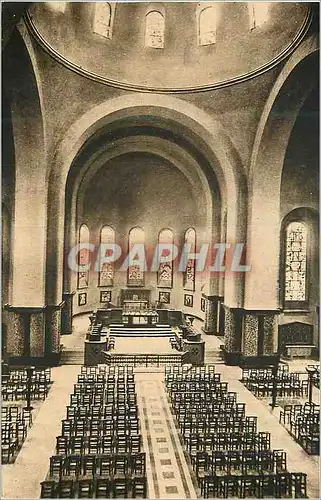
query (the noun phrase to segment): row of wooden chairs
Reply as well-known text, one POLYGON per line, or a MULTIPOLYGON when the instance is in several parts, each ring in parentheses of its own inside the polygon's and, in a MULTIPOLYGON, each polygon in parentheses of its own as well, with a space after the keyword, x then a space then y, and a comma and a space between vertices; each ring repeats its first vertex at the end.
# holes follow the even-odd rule
POLYGON ((105 416, 107 417, 117 411, 122 411, 123 408, 128 413, 132 413, 137 411, 137 398, 136 394, 128 394, 124 398, 122 395, 116 399, 111 394, 99 395, 82 394, 84 395, 71 395, 69 407, 71 412, 73 411, 78 414, 86 408, 87 416, 88 417, 90 412, 93 415, 99 412, 102 418, 105 416), (94 407, 97 410, 93 410, 94 407))
POLYGON ((257 433, 257 420, 253 417, 242 417, 234 418, 226 416, 222 413, 219 419, 201 419, 187 418, 182 422, 180 422, 179 427, 183 435, 187 436, 193 433, 206 434, 214 434, 218 428, 223 432, 232 432, 257 433))
POLYGON ((46 480, 41 483, 41 498, 147 498, 147 483, 146 476, 134 476, 133 478, 123 477, 116 477, 111 479, 106 477, 97 477, 93 479, 84 478, 75 480, 71 479, 51 480, 46 480))
POLYGON ((15 459, 19 450, 21 447, 26 437, 28 429, 32 424, 32 415, 31 411, 15 406, 9 407, 2 407, 1 412, 2 419, 1 420, 1 455, 3 464, 12 463, 15 459))
POLYGON ((176 365, 169 365, 165 367, 165 380, 168 375, 173 375, 177 376, 189 374, 195 376, 201 376, 204 374, 215 373, 215 364, 208 364, 200 366, 182 365, 184 366, 176 365))
POLYGON ((141 434, 133 435, 134 434, 123 435, 119 435, 115 433, 112 434, 95 436, 91 435, 87 436, 57 436, 56 441, 56 453, 60 455, 78 454, 121 453, 133 453, 140 452, 142 448, 141 439, 141 434))
MULTIPOLYGON (((31 379, 31 383, 40 382, 46 382, 49 384, 52 382, 51 377, 51 367, 43 368, 35 367, 32 372, 31 379)), ((25 369, 16 369, 10 368, 8 374, 2 376, 3 378, 16 383, 23 382, 27 382, 28 378, 28 371, 25 369)))
POLYGON ((133 368, 125 365, 113 366, 108 366, 104 364, 99 364, 101 365, 89 366, 81 365, 81 374, 92 375, 96 376, 99 374, 105 374, 108 376, 116 375, 119 380, 122 376, 133 375, 133 368))
POLYGON ((247 432, 230 432, 230 430, 223 432, 219 429, 214 434, 191 434, 184 437, 184 441, 186 448, 190 455, 194 454, 198 451, 229 451, 244 450, 260 452, 261 451, 267 451, 271 449, 271 437, 270 433, 261 431, 257 433, 247 432))
POLYGON ((125 476, 146 475, 146 455, 144 451, 139 453, 117 454, 101 454, 81 455, 77 454, 71 455, 53 455, 50 459, 50 467, 49 476, 50 478, 66 476, 88 476, 93 477, 97 475, 102 476, 125 476))
POLYGON ((51 378, 51 372, 50 368, 43 369, 39 368, 35 368, 31 375, 30 382, 28 379, 28 372, 24 369, 10 369, 8 374, 2 374, 2 397, 4 401, 10 401, 27 400, 27 394, 30 390, 31 400, 41 399, 45 399, 47 396, 52 383, 51 378))
POLYGON ((118 419, 116 416, 105 418, 92 417, 85 419, 63 419, 62 424, 61 435, 69 438, 79 436, 90 437, 117 436, 123 440, 127 439, 130 434, 131 436, 132 446, 140 439, 139 430, 139 419, 130 415, 126 415, 118 419))
POLYGON ((139 421, 133 371, 129 369, 109 369, 99 367, 82 367, 67 410, 67 418, 62 421, 62 434, 56 438, 56 455, 51 457, 49 476, 42 484, 42 497, 85 498, 108 496, 126 498, 129 493, 133 496, 138 496, 139 491, 145 498, 146 494, 146 459, 139 430, 139 421))
POLYGON ((287 460, 286 453, 282 450, 270 450, 257 452, 252 450, 224 451, 216 451, 212 450, 211 452, 203 451, 197 451, 195 454, 191 453, 191 460, 192 466, 198 478, 206 472, 213 474, 227 475, 232 473, 243 473, 241 474, 255 473, 259 474, 269 472, 279 473, 287 471, 287 460))
POLYGON ((70 395, 70 406, 86 406, 90 405, 99 406, 106 406, 114 404, 118 405, 119 404, 123 405, 127 404, 131 406, 136 404, 137 399, 135 393, 131 391, 126 393, 121 392, 114 393, 110 391, 105 391, 101 393, 94 389, 90 393, 88 387, 83 393, 77 392, 70 395))
POLYGON ((257 397, 264 397, 271 396, 274 386, 276 387, 277 395, 282 396, 306 396, 308 392, 308 381, 307 374, 296 372, 289 372, 289 369, 287 365, 279 365, 275 382, 274 379, 272 369, 261 369, 255 368, 247 369, 243 369, 242 376, 242 381, 247 388, 257 397))
POLYGON ((274 474, 256 474, 234 475, 220 476, 208 474, 204 478, 201 489, 201 494, 206 498, 228 498, 232 497, 239 498, 307 498, 307 475, 303 473, 291 473, 286 472, 274 474))
POLYGON ((279 421, 287 428, 289 432, 305 450, 308 454, 318 455, 320 447, 320 406, 313 403, 306 403, 303 405, 299 404, 293 405, 285 405, 283 409, 280 413, 279 421))
MULTIPOLYGON (((273 495, 277 498, 281 498, 294 495, 299 498, 306 497, 306 475, 300 473, 293 475, 287 471, 286 454, 283 450, 270 450, 270 433, 261 434, 257 432, 257 416, 246 416, 245 407, 241 406, 238 414, 236 397, 230 401, 221 396, 228 393, 228 386, 221 382, 212 384, 211 389, 202 401, 204 407, 201 411, 199 404, 195 405, 195 398, 190 397, 190 386, 185 386, 187 396, 181 396, 186 377, 190 383, 191 373, 182 373, 171 374, 171 379, 167 386, 170 398, 173 403, 173 412, 179 419, 179 426, 203 497, 228 498, 234 496, 240 498, 253 497, 260 498, 273 495), (237 445, 237 436, 247 436, 240 442, 238 451, 230 448, 233 441, 233 447, 237 445), (264 441, 258 446, 254 444, 260 434, 264 441), (220 409, 220 416, 215 411, 215 405, 220 409), (221 440, 214 436, 220 434, 221 440), (214 422, 211 427, 214 412, 214 422), (234 438, 227 438, 228 434, 234 438)), ((200 378, 197 368, 194 372, 195 382, 205 384, 200 378)), ((191 394, 197 395, 200 387, 196 385, 197 392, 191 394)))

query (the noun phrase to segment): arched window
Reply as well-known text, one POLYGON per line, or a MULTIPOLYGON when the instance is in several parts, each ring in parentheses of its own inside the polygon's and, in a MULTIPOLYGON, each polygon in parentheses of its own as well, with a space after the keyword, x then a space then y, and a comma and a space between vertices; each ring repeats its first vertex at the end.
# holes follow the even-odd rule
POLYGON ((112 32, 115 9, 116 3, 114 2, 106 3, 108 2, 95 2, 95 10, 93 31, 98 34, 108 39, 112 39, 112 32))
MULTIPOLYGON (((78 265, 84 266, 89 264, 89 248, 82 248, 78 254, 78 265)), ((89 244, 89 230, 86 224, 84 224, 80 227, 79 236, 79 244, 89 244)), ((78 274, 78 283, 77 288, 87 288, 88 286, 89 271, 79 271, 78 274)))
POLYGON ((308 233, 307 226, 301 222, 291 222, 286 226, 285 243, 285 275, 284 298, 285 303, 301 303, 307 301, 307 245, 308 233))
POLYGON ((164 41, 165 21, 164 16, 160 12, 156 11, 151 11, 146 15, 145 24, 145 46, 153 48, 164 48, 164 41))
MULTIPOLYGON (((160 262, 158 270, 157 279, 158 287, 165 288, 171 288, 173 283, 173 264, 172 260, 167 262, 160 262)), ((159 234, 158 244, 163 245, 161 244, 169 245, 173 245, 173 232, 169 229, 163 229, 159 234)), ((160 257, 162 254, 162 248, 160 245, 160 257)))
MULTIPOLYGON (((194 291, 195 287, 195 259, 188 259, 186 267, 186 271, 184 274, 183 284, 185 289, 188 290, 194 291)), ((193 228, 189 228, 185 233, 185 248, 188 249, 188 253, 191 254, 195 253, 196 249, 196 233, 193 228)))
POLYGON ((199 45, 210 45, 216 42, 217 15, 217 6, 209 6, 200 10, 198 17, 198 41, 199 45))
MULTIPOLYGON (((102 262, 102 265, 99 266, 100 271, 99 274, 99 286, 112 286, 114 278, 114 262, 102 262)), ((113 229, 108 226, 104 226, 101 231, 100 238, 100 245, 113 245, 115 242, 115 233, 113 229)), ((113 253, 112 248, 107 248, 105 255, 107 257, 113 253)))
POLYGON ((128 277, 127 284, 130 286, 144 286, 144 271, 145 259, 144 246, 145 236, 144 232, 141 228, 135 227, 130 230, 129 235, 129 256, 128 277))
POLYGON ((264 24, 268 19, 269 10, 270 2, 249 2, 248 5, 250 28, 251 30, 264 24))

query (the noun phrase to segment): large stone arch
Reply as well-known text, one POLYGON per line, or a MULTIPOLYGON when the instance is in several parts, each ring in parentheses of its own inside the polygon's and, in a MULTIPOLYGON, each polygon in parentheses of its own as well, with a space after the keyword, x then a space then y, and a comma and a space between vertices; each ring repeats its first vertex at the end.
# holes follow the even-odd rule
POLYGON ((285 154, 293 126, 303 104, 318 79, 316 60, 317 56, 318 44, 315 36, 305 40, 286 63, 273 87, 262 113, 254 142, 250 168, 247 243, 247 254, 252 267, 246 278, 245 299, 244 308, 251 310, 278 310, 279 306, 278 280, 279 268, 280 191, 282 172, 285 154))
MULTIPOLYGON (((81 220, 81 213, 83 200, 86 189, 92 178, 102 166, 107 164, 111 160, 123 155, 139 152, 146 152, 163 159, 179 170, 184 176, 195 193, 196 202, 199 212, 203 214, 203 232, 198 234, 201 241, 207 241, 211 235, 210 243, 219 241, 220 235, 220 221, 221 205, 218 189, 213 195, 205 175, 196 161, 183 149, 173 143, 169 145, 167 141, 159 137, 140 136, 123 138, 105 145, 103 149, 96 152, 81 168, 72 186, 68 186, 71 191, 71 200, 68 204, 69 208, 66 211, 65 248, 70 248, 77 243, 78 228, 81 220), (76 220, 77 213, 78 225, 76 220)), ((65 279, 65 289, 75 289, 76 276, 71 273, 65 263, 64 269, 65 279)), ((149 240, 149 244, 156 245, 158 241, 154 234, 155 239, 149 240)), ((212 289, 210 293, 216 293, 212 289)))
MULTIPOLYGON (((229 242, 244 241, 246 225, 246 184, 243 169, 237 152, 219 122, 213 119, 206 113, 195 106, 175 97, 144 94, 132 94, 115 98, 96 106, 80 117, 67 131, 64 139, 59 146, 52 163, 49 184, 49 210, 52 215, 48 221, 48 237, 52 243, 50 255, 47 264, 47 277, 52 279, 47 297, 48 303, 58 303, 61 297, 62 287, 63 250, 62 245, 64 229, 65 193, 66 181, 69 169, 78 152, 84 144, 92 135, 103 127, 126 116, 150 116, 162 119, 169 119, 177 124, 178 130, 183 127, 192 134, 199 139, 200 147, 204 148, 206 156, 212 167, 219 184, 221 195, 227 207, 227 238, 229 242)), ((225 302, 232 307, 238 307, 242 304, 243 296, 242 277, 230 274, 225 283, 225 302)))

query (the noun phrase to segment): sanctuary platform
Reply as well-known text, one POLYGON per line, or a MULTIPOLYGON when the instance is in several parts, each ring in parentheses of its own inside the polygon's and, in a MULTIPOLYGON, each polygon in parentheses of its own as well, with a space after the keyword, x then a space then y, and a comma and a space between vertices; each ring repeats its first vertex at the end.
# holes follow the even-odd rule
POLYGON ((90 317, 90 325, 86 336, 84 361, 87 367, 101 363, 112 364, 126 363, 134 366, 143 365, 147 366, 154 365, 159 366, 164 364, 173 363, 183 364, 188 363, 200 365, 204 363, 204 342, 201 337, 186 321, 182 311, 166 309, 157 309, 155 305, 151 305, 145 300, 126 300, 122 307, 113 307, 95 310, 90 317))

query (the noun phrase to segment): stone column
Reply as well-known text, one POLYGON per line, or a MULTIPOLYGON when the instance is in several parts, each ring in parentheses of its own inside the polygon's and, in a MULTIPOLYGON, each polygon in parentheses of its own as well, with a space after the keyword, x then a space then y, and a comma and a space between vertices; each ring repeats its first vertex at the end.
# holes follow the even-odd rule
POLYGON ((46 353, 50 355, 51 354, 58 354, 60 351, 60 344, 61 322, 61 312, 65 302, 63 302, 57 305, 47 305, 46 308, 46 353))
POLYGON ((217 332, 217 321, 218 303, 219 297, 215 295, 211 296, 202 295, 205 299, 205 320, 203 328, 204 333, 211 335, 215 335, 217 332))
POLYGON ((72 333, 72 329, 73 307, 73 298, 76 292, 74 291, 72 292, 67 292, 63 293, 63 297, 64 305, 61 312, 61 334, 70 334, 72 333))
POLYGON ((217 328, 219 337, 220 336, 224 336, 225 328, 225 309, 223 304, 224 300, 223 297, 220 297, 218 304, 218 326, 217 328))
POLYGON ((41 309, 31 312, 30 317, 30 357, 43 357, 45 354, 45 311, 43 307, 41 309))
POLYGON ((243 347, 242 354, 249 356, 261 356, 273 354, 276 350, 274 347, 274 342, 275 334, 277 329, 276 318, 277 311, 248 311, 244 310, 243 313, 244 317, 243 324, 243 347))
POLYGON ((277 322, 277 314, 279 314, 279 311, 275 312, 269 312, 264 314, 263 325, 263 336, 264 340, 263 349, 263 355, 269 355, 277 352, 277 346, 278 345, 274 346, 274 338, 277 338, 277 331, 278 327, 277 322))
POLYGON ((225 315, 225 319, 224 342, 225 346, 224 348, 225 360, 226 364, 238 364, 241 351, 242 325, 242 317, 240 309, 233 309, 225 305, 224 304, 225 315))
POLYGON ((246 356, 254 356, 258 355, 259 329, 259 316, 254 314, 244 314, 243 327, 243 348, 242 353, 246 356))
POLYGON ((28 317, 26 314, 26 312, 18 308, 14 308, 9 306, 6 308, 9 314, 8 315, 7 345, 7 352, 8 356, 23 356, 26 352, 26 340, 28 332, 28 317))

